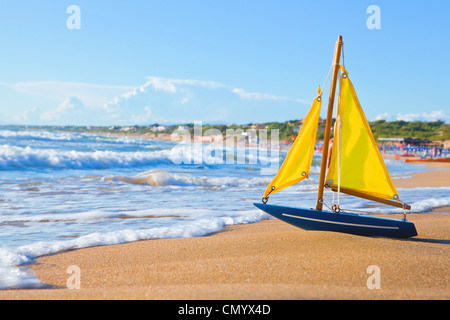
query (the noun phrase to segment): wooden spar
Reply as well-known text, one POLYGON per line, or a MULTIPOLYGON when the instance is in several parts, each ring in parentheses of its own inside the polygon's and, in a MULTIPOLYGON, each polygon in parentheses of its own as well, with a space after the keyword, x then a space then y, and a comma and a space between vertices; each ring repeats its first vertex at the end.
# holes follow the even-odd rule
POLYGON ((334 55, 333 68, 333 74, 332 79, 329 99, 327 116, 325 130, 323 150, 321 165, 320 177, 318 190, 318 194, 316 206, 316 209, 321 211, 323 207, 323 196, 325 180, 326 168, 327 161, 328 157, 328 152, 331 129, 333 110, 335 96, 336 90, 337 78, 339 70, 339 65, 341 53, 341 49, 343 44, 342 36, 339 36, 337 41, 334 55))
MULTIPOLYGON (((396 207, 402 208, 409 210, 411 209, 411 206, 405 204, 403 208, 403 206, 403 204, 398 202, 369 195, 353 190, 345 188, 341 186, 340 188, 340 192, 350 195, 381 203, 396 207)), ((332 187, 332 191, 337 191, 337 188, 332 187)))

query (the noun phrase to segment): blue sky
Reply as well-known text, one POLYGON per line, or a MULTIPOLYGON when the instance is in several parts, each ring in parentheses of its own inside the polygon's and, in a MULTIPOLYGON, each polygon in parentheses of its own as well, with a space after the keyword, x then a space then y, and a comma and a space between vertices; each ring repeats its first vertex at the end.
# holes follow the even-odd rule
POLYGON ((266 0, 224 1, 220 0, 48 1, 2 1, 0 8, 1 51, 0 56, 0 124, 103 125, 119 125, 202 121, 206 123, 239 123, 281 121, 304 118, 316 94, 318 84, 322 85, 331 66, 335 42, 339 34, 344 36, 345 64, 368 119, 409 120, 450 120, 449 84, 450 60, 450 2, 441 0, 419 1, 382 1, 348 0, 334 1, 266 0), (66 12, 70 4, 80 7, 81 29, 69 30, 65 21, 72 15, 66 12), (380 29, 369 29, 366 23, 371 15, 366 9, 371 5, 377 5, 381 11, 380 29))

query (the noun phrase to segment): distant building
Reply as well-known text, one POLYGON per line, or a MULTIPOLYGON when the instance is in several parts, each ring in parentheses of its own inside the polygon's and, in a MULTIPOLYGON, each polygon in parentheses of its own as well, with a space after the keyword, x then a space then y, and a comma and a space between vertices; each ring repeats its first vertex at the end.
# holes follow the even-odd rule
POLYGON ((378 141, 382 143, 389 144, 400 144, 414 146, 423 146, 428 145, 433 142, 430 140, 423 139, 419 139, 404 137, 395 137, 391 138, 378 138, 378 141))
MULTIPOLYGON (((326 123, 326 119, 323 119, 319 117, 319 122, 317 123, 321 124, 325 124, 326 123)), ((305 118, 301 120, 300 119, 300 124, 303 125, 305 120, 305 118)))
POLYGON ((158 126, 154 126, 150 128, 151 131, 156 132, 160 132, 165 131, 170 129, 170 127, 162 125, 158 126))

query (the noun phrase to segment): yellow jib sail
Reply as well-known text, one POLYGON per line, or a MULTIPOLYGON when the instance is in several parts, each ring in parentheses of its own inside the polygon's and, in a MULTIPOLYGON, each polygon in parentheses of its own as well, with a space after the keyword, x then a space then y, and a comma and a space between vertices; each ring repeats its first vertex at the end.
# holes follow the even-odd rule
POLYGON ((313 104, 304 121, 303 125, 288 154, 277 174, 267 188, 264 197, 265 199, 270 193, 275 193, 285 188, 301 181, 308 176, 312 162, 320 112, 321 106, 321 96, 315 98, 313 104))
POLYGON ((326 181, 333 189, 337 189, 339 182, 341 187, 357 191, 362 193, 380 198, 398 200, 397 191, 388 172, 372 134, 371 130, 363 112, 352 84, 345 69, 341 67, 342 73, 340 81, 340 90, 339 101, 331 159, 326 181), (340 166, 340 174, 338 174, 340 166))

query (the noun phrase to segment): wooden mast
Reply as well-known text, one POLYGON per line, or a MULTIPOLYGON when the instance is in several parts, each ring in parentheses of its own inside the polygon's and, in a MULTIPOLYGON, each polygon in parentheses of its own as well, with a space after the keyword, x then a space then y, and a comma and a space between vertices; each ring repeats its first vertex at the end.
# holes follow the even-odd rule
POLYGON ((333 74, 332 78, 330 94, 329 99, 327 116, 325 130, 323 150, 322 156, 320 176, 317 201, 316 205, 316 209, 321 211, 323 207, 323 196, 325 180, 326 167, 328 156, 329 143, 331 130, 333 110, 335 96, 336 90, 337 78, 339 70, 339 66, 342 44, 343 46, 342 36, 339 36, 336 44, 333 63, 333 74))

